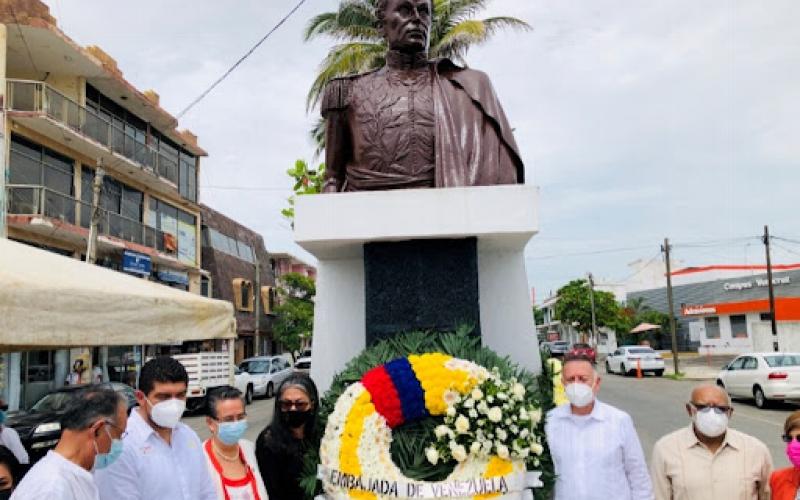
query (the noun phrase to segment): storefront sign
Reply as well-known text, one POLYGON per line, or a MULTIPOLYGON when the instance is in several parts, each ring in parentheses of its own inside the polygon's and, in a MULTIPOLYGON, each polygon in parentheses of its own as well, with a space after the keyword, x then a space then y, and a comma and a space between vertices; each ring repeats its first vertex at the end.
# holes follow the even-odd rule
POLYGON ((158 277, 161 281, 178 284, 185 285, 189 285, 188 273, 184 272, 169 270, 158 270, 158 277))
MULTIPOLYGON (((727 283, 722 284, 725 291, 738 291, 747 289, 751 289, 755 287, 767 287, 769 283, 768 279, 761 278, 751 281, 747 281, 727 283)), ((784 285, 791 283, 789 275, 784 277, 772 278, 773 286, 784 285)))
POLYGON ((126 250, 123 253, 123 258, 122 265, 123 271, 146 276, 150 276, 152 269, 152 265, 150 257, 146 255, 126 250))
POLYGON ((716 314, 716 308, 708 306, 683 306, 682 309, 682 315, 686 316, 699 315, 716 314))

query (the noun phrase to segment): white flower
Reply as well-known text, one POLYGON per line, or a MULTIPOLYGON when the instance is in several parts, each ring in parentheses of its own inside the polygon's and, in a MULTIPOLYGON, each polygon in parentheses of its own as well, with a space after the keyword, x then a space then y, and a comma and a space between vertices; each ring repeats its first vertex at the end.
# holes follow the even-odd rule
POLYGON ((458 462, 464 462, 467 458, 467 451, 463 445, 458 445, 451 448, 451 453, 454 459, 458 462))
POLYGON ((512 424, 512 420, 510 418, 506 418, 505 421, 505 425, 510 426, 512 424))
POLYGON ((493 443, 491 441, 485 440, 483 440, 481 445, 483 454, 488 455, 491 451, 493 443))
POLYGON ((490 395, 486 398, 488 403, 493 403, 495 398, 492 396, 490 395))
POLYGON ((452 407, 448 407, 446 411, 446 415, 449 417, 452 417, 456 415, 456 411, 454 407, 450 406, 452 407))
POLYGON ((520 419, 525 420, 527 420, 529 417, 527 410, 523 407, 521 407, 519 413, 519 415, 520 419))
POLYGON ((451 429, 444 425, 439 425, 434 429, 434 433, 436 437, 440 439, 446 436, 451 437, 453 433, 451 429))
POLYGON ((531 432, 527 429, 522 429, 520 433, 519 434, 520 438, 526 438, 530 433, 531 432))
POLYGON ((522 400, 524 397, 526 392, 525 388, 522 384, 518 383, 514 383, 512 387, 512 392, 514 396, 517 400, 522 400))
POLYGON ((496 430, 496 434, 497 436, 501 441, 505 441, 509 437, 507 433, 504 429, 500 428, 496 430))
POLYGON ((468 419, 463 415, 459 415, 456 419, 455 423, 455 427, 456 431, 460 434, 464 434, 468 432, 470 427, 470 423, 468 419))
POLYGON ((535 454, 535 455, 539 455, 543 452, 543 448, 542 445, 537 442, 533 442, 530 446, 531 452, 535 454))
POLYGON ((444 402, 449 406, 453 406, 460 401, 460 396, 458 392, 453 390, 446 390, 443 395, 444 402))
POLYGON ((542 414, 541 409, 537 409, 529 411, 528 415, 530 419, 533 424, 538 424, 541 420, 542 414))
POLYGON ((427 460, 433 465, 437 464, 440 457, 438 452, 435 448, 431 447, 428 447, 425 452, 427 460))
POLYGON ((488 411, 487 416, 489 420, 495 423, 499 423, 502 419, 502 412, 500 408, 496 407, 493 407, 488 411))
POLYGON ((499 444, 497 447, 497 454, 499 458, 504 459, 508 459, 509 457, 509 452, 508 447, 502 444, 499 444))
POLYGON ((471 398, 469 398, 465 400, 463 406, 466 408, 473 408, 475 405, 475 400, 471 398))
POLYGON ((497 394, 497 398, 500 400, 507 400, 508 398, 508 396, 503 392, 498 392, 497 394))
POLYGON ((480 442, 478 441, 473 441, 470 447, 470 451, 472 454, 476 454, 480 451, 481 447, 482 447, 480 442))
POLYGON ((488 413, 489 408, 486 402, 482 401, 478 403, 477 407, 478 411, 484 414, 488 413))
POLYGON ((480 388, 476 387, 472 390, 471 394, 471 398, 475 400, 475 401, 479 401, 482 400, 484 395, 480 388))
POLYGON ((478 415, 477 411, 474 409, 470 409, 468 412, 469 417, 472 419, 477 419, 478 415))

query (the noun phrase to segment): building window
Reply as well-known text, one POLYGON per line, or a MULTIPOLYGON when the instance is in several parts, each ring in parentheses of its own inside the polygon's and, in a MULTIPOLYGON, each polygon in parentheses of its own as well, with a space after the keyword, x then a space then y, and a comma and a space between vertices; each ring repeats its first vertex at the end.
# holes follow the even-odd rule
POLYGON ((730 318, 731 334, 732 338, 748 338, 746 319, 746 315, 731 315, 730 318))
POLYGON ((234 304, 235 308, 239 311, 253 312, 254 308, 254 303, 253 286, 252 281, 241 278, 233 278, 234 304))
POLYGON ((201 291, 201 295, 212 299, 212 285, 211 278, 205 275, 201 275, 200 282, 201 291))
POLYGON ((274 287, 268 286, 261 286, 261 302, 264 314, 271 314, 276 306, 276 295, 274 287))
POLYGON ((719 317, 705 317, 706 333, 706 339, 720 339, 720 334, 719 317))
POLYGON ((47 190, 41 194, 34 188, 18 188, 12 192, 8 210, 13 213, 30 214, 36 212, 46 216, 60 219, 75 224, 75 205, 74 195, 74 160, 12 133, 11 142, 9 172, 8 176, 9 184, 25 186, 43 186, 47 190))
POLYGON ((760 321, 764 321, 767 322, 771 321, 771 314, 768 312, 764 313, 760 313, 760 321))
POLYGON ((158 250, 177 256, 178 260, 189 265, 195 265, 197 261, 196 241, 197 237, 196 229, 197 219, 195 215, 177 208, 151 196, 149 209, 146 220, 148 225, 164 233, 158 237, 158 250))
POLYGON ((209 247, 226 254, 254 264, 256 260, 255 252, 252 246, 223 234, 212 228, 206 228, 204 239, 209 247))

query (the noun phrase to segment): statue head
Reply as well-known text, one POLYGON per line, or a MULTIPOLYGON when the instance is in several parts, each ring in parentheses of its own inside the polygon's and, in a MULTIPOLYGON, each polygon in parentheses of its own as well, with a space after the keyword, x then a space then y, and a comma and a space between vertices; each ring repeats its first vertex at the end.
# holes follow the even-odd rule
POLYGON ((429 45, 429 37, 432 20, 432 0, 378 0, 375 8, 378 29, 383 35, 390 49, 405 52, 427 52, 429 45))

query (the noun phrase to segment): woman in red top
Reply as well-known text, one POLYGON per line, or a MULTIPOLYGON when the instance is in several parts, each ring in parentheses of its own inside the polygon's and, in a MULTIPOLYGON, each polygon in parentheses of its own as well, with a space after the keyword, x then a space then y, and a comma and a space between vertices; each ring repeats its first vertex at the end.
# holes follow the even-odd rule
POLYGON ((208 395, 208 409, 207 424, 212 435, 203 445, 210 473, 215 480, 219 500, 267 500, 267 494, 254 453, 254 444, 242 438, 247 428, 245 404, 240 391, 232 387, 223 387, 208 395))
POLYGON ((786 449, 787 456, 793 466, 775 471, 770 478, 770 487, 772 494, 772 500, 794 500, 799 498, 798 491, 800 484, 800 411, 795 411, 785 420, 783 439, 787 444, 786 449))

